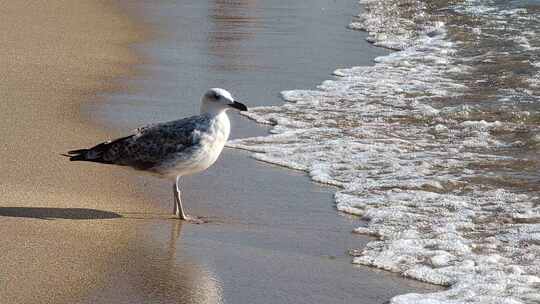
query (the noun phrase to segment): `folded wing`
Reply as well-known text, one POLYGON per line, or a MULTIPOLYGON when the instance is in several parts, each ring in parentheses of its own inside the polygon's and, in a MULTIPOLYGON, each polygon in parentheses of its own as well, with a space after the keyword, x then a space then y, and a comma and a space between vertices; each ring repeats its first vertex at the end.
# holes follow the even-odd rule
POLYGON ((206 131, 209 118, 202 116, 195 116, 164 123, 154 124, 139 128, 132 135, 101 143, 93 147, 86 149, 73 150, 68 152, 71 161, 87 161, 130 166, 140 169, 147 169, 158 165, 178 155, 187 149, 192 148, 198 145, 200 140, 199 135, 201 131, 206 131))

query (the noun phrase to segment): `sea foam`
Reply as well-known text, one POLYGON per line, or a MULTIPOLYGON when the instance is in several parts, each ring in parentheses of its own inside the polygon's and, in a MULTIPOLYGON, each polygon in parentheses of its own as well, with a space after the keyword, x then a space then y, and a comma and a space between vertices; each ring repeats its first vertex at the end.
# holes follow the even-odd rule
MULTIPOLYGON (((408 294, 394 297, 390 303, 538 303, 540 298, 540 224, 538 144, 533 141, 539 136, 538 91, 534 77, 528 77, 517 87, 502 76, 508 67, 499 61, 505 56, 513 60, 511 46, 526 51, 539 46, 535 39, 518 39, 507 33, 532 14, 523 8, 500 9, 494 1, 466 1, 458 5, 440 7, 420 1, 363 1, 364 13, 349 27, 369 32, 369 42, 398 51, 375 59, 375 65, 335 70, 333 79, 325 81, 314 90, 294 90, 281 92, 286 104, 278 107, 259 107, 245 114, 258 122, 273 125, 272 135, 231 141, 228 146, 253 151, 256 159, 307 172, 314 181, 339 187, 335 195, 336 207, 340 211, 360 216, 366 220, 366 226, 355 228, 354 233, 369 235, 376 238, 364 248, 352 251, 353 263, 377 267, 419 280, 449 287, 444 291, 428 294, 408 294), (495 48, 487 42, 499 37, 510 45, 501 49, 495 48), (484 74, 484 68, 502 72, 500 79, 484 74), (488 41, 481 47, 467 45, 479 39, 488 41)), ((530 75, 538 75, 540 68, 530 63, 530 75)), ((535 58, 522 57, 524 61, 537 62, 535 58)), ((524 34, 529 38, 540 31, 524 34)))

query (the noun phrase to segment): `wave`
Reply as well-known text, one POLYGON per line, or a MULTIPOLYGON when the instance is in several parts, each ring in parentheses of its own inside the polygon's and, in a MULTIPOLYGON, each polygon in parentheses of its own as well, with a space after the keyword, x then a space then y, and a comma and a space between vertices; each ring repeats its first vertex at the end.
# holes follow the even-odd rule
POLYGON ((314 90, 294 90, 282 92, 285 105, 257 108, 245 114, 257 122, 273 125, 271 135, 230 141, 229 146, 254 152, 253 158, 307 172, 314 181, 339 187, 335 195, 337 210, 363 217, 367 225, 354 229, 355 233, 371 235, 375 238, 364 248, 352 251, 353 263, 378 267, 419 280, 450 287, 444 291, 428 294, 408 294, 394 297, 391 303, 537 303, 540 299, 540 130, 539 54, 533 50, 540 49, 540 8, 525 1, 393 1, 363 0, 363 13, 349 27, 369 32, 368 42, 397 51, 375 59, 375 65, 335 70, 333 79, 325 81, 314 90))

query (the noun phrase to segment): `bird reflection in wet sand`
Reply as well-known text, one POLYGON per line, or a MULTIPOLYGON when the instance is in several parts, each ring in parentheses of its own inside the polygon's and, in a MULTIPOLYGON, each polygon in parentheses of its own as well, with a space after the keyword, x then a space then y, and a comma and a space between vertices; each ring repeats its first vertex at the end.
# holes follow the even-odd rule
POLYGON ((125 223, 119 223, 118 230, 123 231, 123 243, 118 255, 107 264, 104 276, 107 280, 99 284, 104 287, 90 295, 94 303, 110 303, 107 299, 114 298, 115 302, 130 303, 164 303, 187 304, 213 304, 222 303, 222 294, 218 279, 215 274, 198 263, 198 261, 183 253, 181 245, 183 222, 179 221, 170 221, 164 225, 162 221, 144 223, 141 227, 138 221, 136 226, 130 226, 125 223), (125 288, 118 288, 118 281, 125 285, 125 288))

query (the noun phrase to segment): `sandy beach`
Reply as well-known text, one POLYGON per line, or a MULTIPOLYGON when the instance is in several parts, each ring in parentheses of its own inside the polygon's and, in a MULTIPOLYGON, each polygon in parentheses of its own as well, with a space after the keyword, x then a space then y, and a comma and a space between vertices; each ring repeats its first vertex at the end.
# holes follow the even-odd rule
POLYGON ((123 254, 131 233, 129 224, 104 223, 109 219, 120 217, 113 210, 148 210, 155 210, 126 184, 117 182, 125 178, 125 172, 116 172, 110 168, 94 166, 81 167, 70 164, 59 154, 69 148, 88 144, 107 135, 96 128, 91 128, 80 119, 80 102, 99 102, 95 92, 115 91, 118 87, 110 82, 118 76, 132 74, 132 65, 139 60, 128 46, 144 38, 144 33, 114 6, 104 1, 73 2, 67 1, 3 1, 0 22, 3 29, 0 64, 1 118, 1 133, 2 143, 0 168, 1 182, 0 224, 2 233, 0 283, 0 298, 2 303, 72 303, 84 294, 89 287, 98 285, 113 256, 123 254))
MULTIPOLYGON (((110 166, 69 163, 60 153, 123 134, 142 123, 171 119, 196 113, 199 96, 206 87, 221 86, 229 88, 250 105, 281 104, 278 92, 284 89, 316 84, 338 65, 369 63, 373 56, 385 52, 370 46, 356 33, 349 37, 343 23, 327 22, 338 14, 345 15, 352 4, 317 16, 316 22, 327 36, 345 43, 345 48, 330 54, 331 60, 321 51, 299 55, 309 39, 295 47, 290 45, 285 57, 276 55, 266 43, 293 42, 307 33, 297 28, 311 12, 300 15, 306 7, 300 5, 292 10, 301 17, 287 19, 288 4, 270 0, 260 7, 247 2, 231 5, 221 1, 188 6, 121 1, 119 6, 105 1, 54 1, 3 1, 0 24, 5 30, 0 39, 0 96, 1 134, 3 145, 0 151, 0 228, 3 233, 0 260, 0 298, 2 303, 233 303, 383 303, 395 294, 434 289, 430 286, 364 267, 351 267, 347 250, 366 243, 369 239, 349 234, 360 220, 338 215, 332 204, 332 190, 309 181, 303 174, 288 171, 250 159, 247 153, 228 149, 212 169, 201 175, 183 180, 185 205, 195 215, 206 217, 210 223, 202 225, 187 225, 170 218, 172 207, 170 182, 110 166), (312 62, 324 62, 302 72, 301 68, 312 62), (237 13, 255 15, 245 17, 238 27, 237 13), (348 55, 352 49, 363 50, 362 56, 348 55), (190 17, 206 25, 201 32, 190 17), (272 20, 277 20, 286 27, 273 28, 272 20), (209 35, 205 41, 192 33, 209 35), (167 47, 167 43, 175 43, 176 50, 167 47), (272 68, 284 58, 281 68, 272 68), (236 41, 236 45, 227 45, 227 40, 236 41)), ((235 115, 233 122, 233 137, 263 134, 267 130, 235 115)), ((311 49, 330 52, 322 38, 311 49)), ((309 37, 319 37, 315 28, 309 37)))

